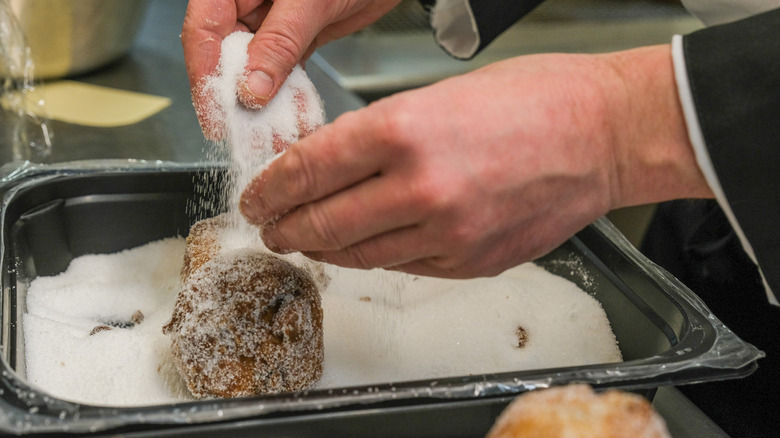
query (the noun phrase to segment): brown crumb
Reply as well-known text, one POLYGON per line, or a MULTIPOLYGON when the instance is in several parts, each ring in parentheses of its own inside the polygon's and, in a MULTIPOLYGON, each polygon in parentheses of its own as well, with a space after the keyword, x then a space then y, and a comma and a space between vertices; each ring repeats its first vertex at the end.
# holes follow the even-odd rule
POLYGON ((517 340, 518 342, 516 346, 518 348, 524 348, 528 340, 528 335, 527 331, 521 326, 518 326, 516 332, 517 340))
POLYGON ((110 330, 113 328, 107 325, 97 325, 99 326, 95 326, 91 331, 89 335, 91 336, 96 334, 102 331, 110 330))
POLYGON ((143 314, 140 310, 136 310, 131 317, 131 322, 135 325, 137 325, 143 322, 144 318, 143 314))
POLYGON ((371 302, 371 297, 367 296, 363 296, 359 298, 360 301, 367 302, 371 302))

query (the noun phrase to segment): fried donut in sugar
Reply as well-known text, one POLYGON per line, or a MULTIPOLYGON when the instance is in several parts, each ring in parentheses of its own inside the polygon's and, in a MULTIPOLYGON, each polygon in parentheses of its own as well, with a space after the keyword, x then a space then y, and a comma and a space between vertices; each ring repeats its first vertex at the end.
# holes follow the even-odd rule
POLYGON ((655 411, 647 400, 638 395, 614 390, 609 390, 600 394, 595 393, 588 385, 579 384, 532 391, 516 398, 499 417, 485 438, 529 438, 534 437, 557 438, 667 438, 671 437, 661 416, 655 411))
POLYGON ((193 224, 186 239, 186 244, 184 256, 184 263, 181 274, 182 282, 186 281, 190 274, 212 258, 220 250, 219 239, 221 231, 227 226, 228 220, 227 214, 222 214, 217 216, 201 220, 193 224))
POLYGON ((215 254, 197 269, 192 269, 177 298, 172 319, 162 330, 170 336, 174 361, 194 397, 234 397, 294 391, 311 387, 321 376, 324 356, 321 299, 315 282, 307 272, 275 255, 245 248, 215 254))

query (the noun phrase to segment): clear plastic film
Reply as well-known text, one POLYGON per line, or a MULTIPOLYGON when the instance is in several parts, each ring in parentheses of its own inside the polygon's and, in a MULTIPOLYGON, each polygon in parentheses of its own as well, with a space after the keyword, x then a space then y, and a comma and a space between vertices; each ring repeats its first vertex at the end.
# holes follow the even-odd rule
MULTIPOLYGON (((14 241, 8 234, 15 224, 21 204, 31 209, 28 193, 35 188, 45 193, 62 182, 81 178, 98 186, 118 176, 148 181, 150 173, 160 176, 159 191, 171 190, 166 178, 189 182, 194 174, 222 170, 223 164, 183 164, 126 160, 70 162, 53 166, 28 163, 0 169, 0 191, 3 195, 2 209, 3 317, 3 356, 0 375, 0 431, 13 434, 70 432, 83 434, 106 432, 119 428, 147 431, 216 423, 224 426, 251 419, 261 430, 264 423, 285 424, 320 416, 333 423, 353 421, 359 411, 363 422, 390 409, 410 412, 422 407, 432 412, 452 406, 474 406, 507 399, 525 391, 583 381, 595 387, 640 391, 668 385, 678 385, 744 377, 753 372, 764 353, 739 338, 713 315, 701 300, 683 284, 640 254, 607 219, 600 219, 536 263, 549 271, 573 281, 602 302, 618 339, 625 361, 617 363, 548 369, 526 370, 498 374, 457 376, 443 379, 388 383, 358 387, 319 389, 299 393, 235 399, 197 401, 163 405, 120 408, 83 405, 55 398, 35 388, 12 363, 20 344, 13 342, 21 328, 15 312, 16 284, 9 276, 19 262, 12 257, 14 241)), ((51 196, 84 196, 82 192, 69 194, 67 189, 58 189, 51 196)))
POLYGON ((9 136, 8 142, 12 147, 12 159, 16 161, 32 159, 40 159, 46 157, 51 151, 53 134, 50 122, 45 114, 42 100, 35 100, 30 97, 35 86, 34 79, 34 67, 30 50, 27 45, 24 33, 7 0, 0 0, 0 110, 4 111, 10 127, 5 134, 9 136))

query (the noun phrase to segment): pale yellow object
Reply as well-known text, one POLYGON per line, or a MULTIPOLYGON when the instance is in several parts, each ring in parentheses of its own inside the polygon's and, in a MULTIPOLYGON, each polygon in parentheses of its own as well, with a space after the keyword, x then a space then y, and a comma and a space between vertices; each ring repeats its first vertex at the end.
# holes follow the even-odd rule
POLYGON ((137 123, 157 113, 170 105, 171 101, 169 98, 99 86, 68 80, 62 80, 37 86, 32 93, 28 93, 28 97, 34 105, 28 105, 32 110, 42 116, 59 121, 87 126, 109 128, 129 125, 137 123))
POLYGON ((531 391, 519 396, 503 411, 487 434, 486 438, 671 438, 665 421, 647 400, 636 394, 611 389, 598 394, 587 384, 572 384, 570 385, 531 391))

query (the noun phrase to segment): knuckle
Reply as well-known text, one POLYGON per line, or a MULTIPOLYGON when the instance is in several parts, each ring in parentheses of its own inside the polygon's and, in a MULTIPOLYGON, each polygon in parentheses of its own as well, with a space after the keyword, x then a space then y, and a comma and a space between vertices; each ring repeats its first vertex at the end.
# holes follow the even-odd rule
POLYGON ((482 229, 473 223, 466 221, 460 221, 451 225, 449 229, 450 235, 450 241, 455 245, 465 249, 475 247, 481 236, 482 229))
POLYGON ((410 140, 409 136, 415 129, 414 124, 416 121, 412 113, 405 109, 405 105, 394 105, 390 106, 376 106, 380 110, 376 116, 379 126, 376 132, 378 136, 377 140, 383 145, 395 148, 400 152, 406 151, 410 151, 413 144, 410 140))
MULTIPOLYGON (((276 64, 288 66, 290 69, 298 63, 303 53, 303 48, 289 35, 281 31, 277 30, 262 33, 262 43, 271 49, 268 55, 276 64)), ((284 74, 290 73, 285 71, 284 74)))
POLYGON ((339 250, 343 246, 338 238, 333 222, 323 209, 311 204, 305 210, 305 216, 308 222, 306 225, 309 229, 309 234, 311 239, 310 246, 314 246, 321 250, 339 250))
POLYGON ((490 276, 491 272, 482 260, 458 255, 450 255, 432 258, 429 263, 441 272, 443 276, 451 278, 472 278, 482 276, 490 276))
POLYGON ((467 272, 468 265, 464 265, 461 259, 452 255, 435 257, 428 260, 428 264, 440 272, 441 276, 449 278, 462 278, 469 277, 467 272))
POLYGON ((299 149, 292 147, 287 150, 278 161, 279 170, 284 176, 285 190, 290 198, 303 201, 310 200, 315 190, 317 182, 311 165, 305 155, 301 153, 299 149))
POLYGON ((368 269, 373 268, 377 266, 367 255, 365 245, 352 245, 352 246, 345 248, 344 251, 346 257, 349 261, 350 265, 355 268, 362 269, 368 269))
POLYGON ((449 217, 453 214, 456 207, 455 201, 449 193, 449 189, 440 181, 435 172, 431 172, 416 179, 410 183, 408 197, 409 202, 415 207, 427 212, 431 219, 439 221, 449 217))

